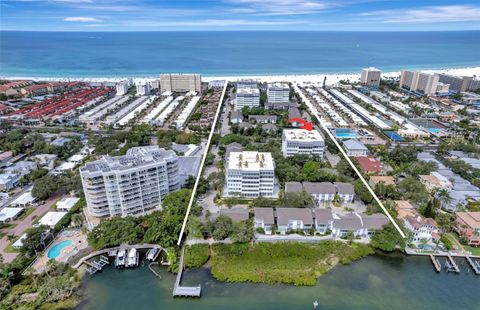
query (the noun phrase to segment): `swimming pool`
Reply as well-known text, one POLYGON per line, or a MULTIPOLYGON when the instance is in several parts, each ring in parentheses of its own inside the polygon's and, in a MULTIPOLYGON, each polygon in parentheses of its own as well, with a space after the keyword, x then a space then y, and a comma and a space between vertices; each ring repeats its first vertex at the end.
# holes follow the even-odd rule
POLYGON ((357 133, 354 131, 348 128, 337 128, 334 130, 335 136, 336 138, 341 139, 353 139, 357 138, 357 133))
POLYGON ((56 244, 49 250, 47 255, 48 259, 53 259, 59 256, 64 248, 69 246, 73 244, 72 240, 65 240, 61 242, 57 244, 56 244))

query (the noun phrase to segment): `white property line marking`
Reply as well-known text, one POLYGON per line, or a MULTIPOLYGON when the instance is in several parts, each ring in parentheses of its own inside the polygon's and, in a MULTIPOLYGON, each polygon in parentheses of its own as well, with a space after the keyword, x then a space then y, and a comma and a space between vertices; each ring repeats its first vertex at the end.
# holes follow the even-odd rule
POLYGON ((312 113, 316 118, 320 124, 323 129, 335 144, 349 164, 351 166, 362 182, 366 187, 375 200, 380 206, 383 211, 400 234, 404 239, 407 238, 405 234, 398 225, 383 204, 379 199, 373 190, 356 167, 330 131, 326 126, 321 120, 316 109, 307 97, 302 93, 297 84, 294 84, 296 90, 300 95, 307 105, 312 113))
POLYGON ((192 191, 191 197, 188 205, 187 210, 182 226, 177 243, 178 246, 180 246, 182 239, 188 220, 189 214, 191 210, 197 189, 202 173, 203 169, 209 150, 211 142, 222 106, 224 98, 228 83, 228 80, 225 80, 225 84, 221 95, 217 109, 208 139, 199 169, 192 191))

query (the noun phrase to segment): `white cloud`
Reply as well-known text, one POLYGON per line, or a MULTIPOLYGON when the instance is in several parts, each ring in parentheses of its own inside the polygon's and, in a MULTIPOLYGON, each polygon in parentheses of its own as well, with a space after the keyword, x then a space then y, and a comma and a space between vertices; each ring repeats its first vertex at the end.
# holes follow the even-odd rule
POLYGON ((88 17, 78 16, 76 17, 67 17, 63 19, 64 21, 71 22, 103 22, 104 20, 92 17, 88 17))
POLYGON ((308 1, 304 0, 225 0, 225 2, 240 6, 238 7, 230 9, 232 13, 237 13, 243 10, 250 13, 261 15, 290 15, 313 14, 320 12, 332 6, 323 1, 313 0, 308 1))
POLYGON ((425 7, 417 9, 391 10, 385 10, 368 12, 359 14, 361 16, 384 23, 427 23, 450 22, 473 21, 480 21, 480 7, 464 5, 451 5, 449 6, 439 6, 425 7))
POLYGON ((270 21, 255 20, 233 19, 205 19, 207 20, 189 21, 143 21, 145 20, 137 21, 131 21, 121 25, 123 26, 136 27, 217 27, 240 26, 263 26, 286 25, 303 24, 303 22, 297 21, 269 20, 270 21))

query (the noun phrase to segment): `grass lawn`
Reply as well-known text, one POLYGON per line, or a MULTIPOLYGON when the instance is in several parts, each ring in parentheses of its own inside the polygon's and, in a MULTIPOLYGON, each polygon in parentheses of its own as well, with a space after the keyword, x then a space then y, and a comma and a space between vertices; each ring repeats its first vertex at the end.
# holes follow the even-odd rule
POLYGON ((36 208, 31 207, 29 208, 28 208, 20 215, 18 219, 21 220, 22 220, 29 216, 35 209, 36 208))
POLYGON ((451 233, 448 233, 444 235, 451 241, 453 248, 460 249, 461 249, 462 246, 459 241, 455 235, 451 233))
POLYGON ((474 255, 476 255, 480 256, 480 247, 474 247, 463 245, 465 246, 463 246, 465 250, 470 252, 474 255))
POLYGON ((348 264, 360 258, 375 253, 369 245, 353 243, 352 245, 337 241, 324 241, 319 243, 311 244, 292 242, 243 244, 216 244, 212 246, 211 257, 212 275, 219 280, 229 282, 250 282, 271 284, 276 283, 282 283, 298 285, 315 285, 318 277, 325 273, 339 263, 348 264))
POLYGON ((195 245, 187 246, 184 259, 184 264, 186 268, 197 268, 203 266, 208 260, 210 255, 209 252, 209 245, 207 244, 197 244, 195 245))
POLYGON ((18 253, 19 251, 12 246, 13 244, 14 243, 10 243, 4 250, 4 252, 9 253, 18 253))

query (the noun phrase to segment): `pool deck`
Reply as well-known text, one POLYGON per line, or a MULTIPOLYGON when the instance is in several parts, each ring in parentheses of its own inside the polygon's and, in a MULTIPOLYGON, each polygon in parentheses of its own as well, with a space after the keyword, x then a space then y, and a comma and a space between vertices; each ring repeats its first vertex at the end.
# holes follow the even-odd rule
POLYGON ((56 245, 62 242, 67 240, 71 240, 72 244, 65 247, 61 249, 60 254, 54 258, 57 262, 61 262, 66 263, 69 258, 88 246, 87 237, 81 231, 77 230, 66 230, 61 232, 57 237, 37 259, 32 266, 35 271, 38 272, 45 270, 46 265, 49 260, 48 256, 48 252, 56 245))

